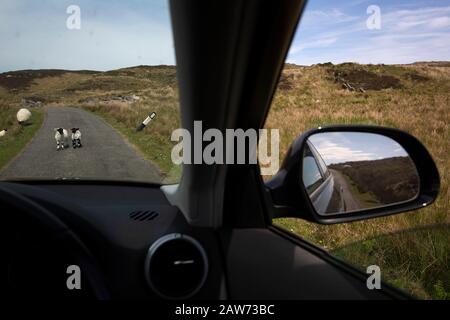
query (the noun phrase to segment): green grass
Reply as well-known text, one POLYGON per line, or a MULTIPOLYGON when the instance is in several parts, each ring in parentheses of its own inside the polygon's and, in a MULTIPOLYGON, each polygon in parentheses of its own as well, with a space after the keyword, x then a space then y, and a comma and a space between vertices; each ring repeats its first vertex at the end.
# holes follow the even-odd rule
POLYGON ((79 107, 99 115, 109 124, 116 129, 150 161, 159 169, 164 183, 170 183, 177 182, 181 174, 181 167, 173 165, 171 159, 171 150, 174 143, 169 139, 173 130, 180 127, 180 122, 176 76, 176 70, 174 66, 137 66, 104 72, 51 72, 29 71, 18 72, 11 75, 0 74, 0 105, 19 106, 22 98, 31 98, 42 101, 46 104, 57 106, 79 107), (135 129, 150 112, 156 112, 157 116, 148 127, 141 132, 136 132, 135 129), (135 95, 140 97, 139 101, 132 103, 116 100, 117 97, 135 95), (6 88, 14 89, 15 84, 20 85, 14 93, 6 88), (46 77, 41 76, 46 73, 46 77), (5 85, 4 89, 1 84, 5 85))
POLYGON ((8 164, 13 158, 17 156, 33 137, 41 126, 44 118, 44 110, 31 109, 32 117, 29 125, 23 126, 16 123, 15 116, 17 109, 13 108, 0 108, 0 129, 8 128, 7 136, 0 138, 0 170, 8 164))
MULTIPOLYGON (((379 235, 369 237, 359 241, 343 244, 328 235, 337 231, 335 225, 323 226, 310 223, 297 223, 296 219, 282 218, 276 220, 276 224, 326 249, 333 255, 355 266, 365 273, 367 266, 376 265, 380 267, 383 281, 403 290, 411 295, 421 299, 450 299, 450 248, 450 225, 441 225, 400 231, 383 235, 383 230, 378 230, 379 235)), ((362 222, 347 224, 348 232, 359 232, 363 229, 377 228, 376 223, 362 222)))
POLYGON ((355 197, 357 201, 362 208, 370 208, 376 206, 380 206, 380 203, 376 198, 371 192, 364 192, 364 193, 360 191, 354 181, 346 175, 342 174, 345 180, 346 178, 347 183, 349 186, 351 194, 355 197))
POLYGON ((379 265, 382 272, 382 277, 385 281, 394 285, 419 298, 426 299, 450 299, 450 291, 447 287, 450 283, 450 242, 450 225, 448 226, 440 226, 401 232, 394 234, 384 235, 354 243, 332 250, 331 253, 344 260, 352 262, 363 270, 370 265, 379 265), (401 243, 409 248, 407 252, 402 251, 399 246, 394 246, 392 242, 401 243), (431 250, 427 245, 431 238, 435 245, 431 250))
POLYGON ((172 183, 176 183, 181 175, 181 166, 174 165, 170 157, 171 151, 173 145, 170 140, 156 135, 152 134, 152 121, 143 131, 137 132, 135 127, 131 127, 120 121, 110 114, 99 109, 94 109, 88 108, 86 109, 101 117, 114 128, 120 132, 130 143, 137 147, 144 156, 155 165, 163 177, 163 183, 167 184, 172 183))
MULTIPOLYGON (((300 236, 323 247, 338 257, 364 270, 370 264, 380 265, 384 280, 418 297, 428 299, 450 299, 449 227, 450 223, 450 143, 450 64, 418 64, 401 66, 348 64, 337 66, 324 64, 308 67, 287 65, 283 73, 285 77, 274 98, 265 128, 280 128, 280 159, 283 159, 292 141, 300 134, 314 127, 335 124, 369 124, 399 128, 416 136, 430 151, 438 167, 441 177, 441 193, 433 205, 418 211, 371 220, 328 226, 311 223, 298 219, 276 219, 275 223, 296 233, 300 236), (330 79, 329 68, 336 68, 340 71, 364 70, 380 76, 386 75, 399 78, 402 86, 397 89, 386 89, 378 91, 350 92, 341 89, 341 85, 330 79)), ((28 71, 25 83, 14 93, 6 90, 19 80, 4 75, 0 80, 9 85, 0 88, 0 107, 17 108, 22 97, 45 97, 45 102, 63 106, 78 106, 95 113, 116 129, 143 153, 166 177, 165 182, 178 181, 181 167, 173 166, 169 156, 174 143, 170 141, 171 132, 180 125, 175 66, 139 66, 106 72, 86 73, 70 73, 39 78, 28 71), (135 94, 143 98, 132 105, 109 100, 112 96, 135 94), (157 113, 157 118, 143 131, 138 133, 134 130, 147 114, 153 111, 157 113), (85 103, 86 99, 94 99, 95 103, 85 103)), ((7 139, 1 142, 0 166, 20 151, 37 128, 26 127, 22 133, 16 126, 18 140, 11 141, 7 139)), ((14 125, 14 111, 8 115, 8 120, 4 120, 4 111, 0 110, 0 126, 9 121, 9 125, 14 125)))
POLYGON ((400 78, 401 88, 376 91, 368 90, 364 93, 344 91, 340 85, 329 79, 329 66, 313 66, 304 68, 291 65, 283 71, 285 77, 292 80, 289 90, 278 89, 273 102, 266 124, 266 128, 280 128, 280 159, 283 159, 292 141, 303 132, 318 126, 338 124, 370 124, 397 128, 408 132, 417 137, 431 153, 438 167, 441 178, 441 188, 439 196, 433 205, 420 210, 387 217, 358 222, 335 225, 320 225, 293 218, 276 219, 274 223, 287 229, 310 241, 319 245, 349 263, 365 270, 368 265, 375 264, 380 265, 383 279, 413 295, 426 299, 450 299, 449 227, 450 223, 450 163, 448 159, 450 152, 450 74, 450 68, 443 65, 433 66, 422 64, 403 66, 369 65, 368 66, 353 64, 332 67, 343 70, 360 69, 374 72, 378 75, 388 75, 400 78), (415 77, 411 77, 412 74, 426 78, 415 77), (417 230, 408 232, 403 230, 417 230))

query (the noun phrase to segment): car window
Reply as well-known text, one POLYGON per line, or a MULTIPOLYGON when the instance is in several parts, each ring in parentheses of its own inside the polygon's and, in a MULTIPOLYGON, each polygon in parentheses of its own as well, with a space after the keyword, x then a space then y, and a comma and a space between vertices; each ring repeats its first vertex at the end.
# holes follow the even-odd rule
POLYGON ((162 183, 173 183, 179 180, 182 168, 171 160, 172 141, 171 134, 180 124, 175 58, 168 2, 164 0, 146 1, 51 1, 1 0, 0 5, 0 40, 3 45, 0 55, 0 179, 80 179, 140 181, 162 183))
MULTIPOLYGON (((422 210, 381 218, 339 225, 319 225, 295 218, 275 219, 274 223, 326 249, 333 255, 359 268, 366 274, 369 266, 379 266, 383 280, 419 298, 428 299, 450 299, 450 267, 448 257, 450 250, 450 176, 445 174, 450 168, 448 157, 450 149, 450 53, 448 49, 450 0, 426 3, 419 1, 383 1, 376 3, 365 1, 341 1, 337 2, 319 0, 308 2, 292 42, 265 125, 266 129, 279 130, 279 157, 282 162, 293 140, 307 130, 327 125, 348 124, 378 125, 397 128, 411 133, 421 141, 431 153, 441 173, 441 190, 435 204, 422 210)), ((311 168, 306 178, 312 185, 317 169, 313 160, 308 160, 306 165, 311 168)), ((346 150, 329 144, 338 153, 346 154, 346 150)))
POLYGON ((308 194, 313 193, 324 181, 321 173, 315 158, 310 149, 308 145, 305 145, 304 153, 303 168, 303 181, 307 190, 308 194))
POLYGON ((317 151, 312 144, 309 144, 311 149, 314 154, 321 171, 324 178, 325 180, 330 174, 328 168, 324 161, 320 155, 317 151))

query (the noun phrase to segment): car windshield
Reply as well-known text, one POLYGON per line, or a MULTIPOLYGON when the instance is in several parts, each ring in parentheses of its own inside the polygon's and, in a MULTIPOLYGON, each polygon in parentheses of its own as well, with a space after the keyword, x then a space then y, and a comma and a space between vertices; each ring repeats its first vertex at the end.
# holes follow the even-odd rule
POLYGON ((171 132, 180 126, 175 60, 169 10, 167 1, 54 1, 1 0, 0 5, 0 39, 2 46, 0 53, 0 180, 13 179, 62 179, 131 180, 161 183, 173 183, 178 181, 182 169, 171 162, 171 132))

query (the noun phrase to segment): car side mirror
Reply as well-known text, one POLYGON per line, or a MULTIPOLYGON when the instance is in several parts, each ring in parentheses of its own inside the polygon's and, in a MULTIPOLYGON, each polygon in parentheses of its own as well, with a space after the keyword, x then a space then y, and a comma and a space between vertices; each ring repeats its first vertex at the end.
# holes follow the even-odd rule
POLYGON ((431 204, 436 198, 439 192, 440 182, 438 171, 432 158, 426 149, 416 138, 400 130, 371 126, 330 126, 309 131, 296 139, 290 148, 279 172, 266 183, 274 205, 274 217, 295 217, 326 224, 354 221, 393 214, 422 208, 431 204))

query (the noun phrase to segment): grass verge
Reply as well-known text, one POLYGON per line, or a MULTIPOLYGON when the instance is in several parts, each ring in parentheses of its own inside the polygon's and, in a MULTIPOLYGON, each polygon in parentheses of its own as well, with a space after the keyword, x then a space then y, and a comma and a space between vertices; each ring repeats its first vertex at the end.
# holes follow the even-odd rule
MULTIPOLYGON (((279 87, 274 99, 266 124, 266 128, 281 128, 280 159, 283 159, 292 141, 302 132, 315 127, 336 124, 368 124, 392 127, 407 131, 418 138, 431 153, 439 169, 441 178, 441 190, 438 198, 432 206, 413 212, 365 221, 335 225, 319 225, 298 219, 277 219, 274 223, 283 227, 314 243, 318 244, 337 256, 365 271, 368 266, 374 264, 381 266, 382 278, 411 294, 423 299, 450 299, 450 173, 450 164, 448 157, 450 150, 450 68, 419 65, 402 66, 358 65, 318 66, 309 67, 287 66, 283 72, 284 78, 289 80, 289 86, 279 87), (370 71, 378 75, 388 75, 397 77, 402 85, 397 88, 392 88, 362 92, 350 92, 330 78, 330 70, 350 74, 353 69, 370 71)), ((359 81, 354 81, 354 87, 359 81)))
POLYGON ((138 121, 135 126, 131 126, 124 122, 114 117, 114 113, 108 112, 103 108, 84 107, 84 109, 94 113, 99 116, 119 132, 133 145, 150 161, 156 166, 162 176, 162 183, 167 184, 179 182, 178 181, 181 174, 181 166, 174 165, 170 157, 173 144, 167 137, 154 134, 152 134, 152 126, 155 123, 151 122, 142 132, 137 132, 136 128, 139 123, 138 121))
MULTIPOLYGON (((330 226, 319 225, 296 219, 278 219, 276 223, 327 249, 333 254, 364 270, 368 265, 375 264, 381 266, 383 279, 421 298, 450 299, 449 227, 450 223, 450 164, 448 157, 450 149, 450 63, 422 63, 402 66, 345 64, 334 66, 330 64, 316 65, 309 67, 286 65, 265 126, 280 129, 280 159, 283 159, 292 141, 301 133, 311 128, 331 124, 371 124, 398 128, 409 132, 421 140, 432 154, 441 175, 441 191, 438 199, 433 205, 420 211, 366 221, 330 226), (349 91, 342 88, 342 79, 353 87, 361 90, 349 91)), ((173 144, 170 140, 171 132, 180 126, 175 66, 139 66, 106 72, 46 72, 47 77, 42 77, 42 71, 28 71, 0 75, 0 106, 19 106, 23 97, 48 103, 82 107, 100 116, 123 135, 163 172, 166 182, 177 181, 180 174, 180 168, 172 165, 170 155, 173 144), (136 126, 152 111, 157 112, 157 117, 143 132, 135 133, 136 126), (131 104, 116 101, 119 96, 138 95, 141 99, 131 104)), ((19 152, 33 134, 28 126, 25 132, 17 132, 0 142, 0 166, 19 152)), ((14 110, 5 117, 4 110, 0 110, 0 131, 4 125, 14 125, 14 110)))
POLYGON ((41 126, 43 122, 45 111, 41 109, 31 109, 32 117, 29 124, 24 126, 19 125, 16 120, 15 117, 17 109, 13 108, 2 108, 0 110, 0 130, 7 128, 8 130, 6 135, 0 138, 0 170, 2 170, 11 160, 15 158, 30 141, 41 126))

